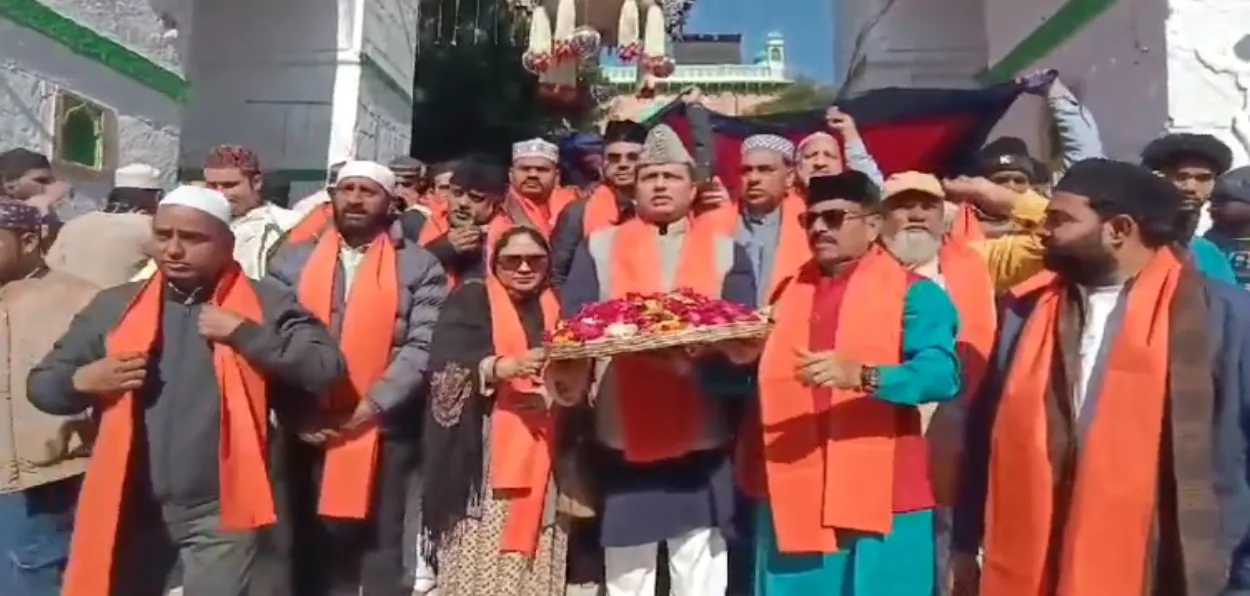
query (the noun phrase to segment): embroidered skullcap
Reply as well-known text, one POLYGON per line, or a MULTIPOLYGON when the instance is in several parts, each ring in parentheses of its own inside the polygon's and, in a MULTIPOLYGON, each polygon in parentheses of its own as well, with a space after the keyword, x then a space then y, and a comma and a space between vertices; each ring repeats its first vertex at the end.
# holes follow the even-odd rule
POLYGON ((51 169, 51 165, 47 157, 42 154, 23 148, 16 148, 0 153, 0 179, 11 180, 19 178, 32 170, 51 169))
POLYGON ((1027 146, 1023 140, 1016 137, 1002 136, 984 145, 979 153, 979 159, 982 175, 989 176, 999 172, 1012 171, 1024 173, 1032 181, 1038 181, 1037 175, 1038 171, 1036 162, 1029 154, 1027 146))
POLYGON ((1230 170, 1219 177, 1213 189, 1212 200, 1232 201, 1250 203, 1250 166, 1244 166, 1230 170))
POLYGON ((515 143, 512 148, 512 161, 516 161, 523 158, 529 158, 534 157, 546 159, 557 164, 559 157, 559 148, 554 144, 541 138, 534 138, 515 143))
POLYGON ((856 170, 847 169, 837 175, 826 175, 814 176, 809 179, 807 191, 807 202, 809 206, 826 201, 841 199, 869 206, 877 204, 881 199, 880 190, 874 181, 865 174, 856 170))
POLYGON ((893 174, 885 180, 883 190, 883 201, 907 192, 917 192, 940 198, 945 198, 945 191, 940 181, 931 174, 913 171, 908 171, 893 174))
POLYGON ((485 194, 491 196, 502 196, 507 190, 509 184, 507 168, 485 156, 471 156, 459 161, 452 171, 450 183, 466 190, 485 194))
POLYGON ((659 124, 651 129, 647 134, 639 164, 694 164, 694 160, 675 131, 667 125, 659 124))
POLYGON ((220 221, 228 227, 232 220, 230 204, 225 195, 215 190, 203 187, 190 185, 181 185, 163 197, 157 206, 182 206, 198 210, 220 221))
POLYGON ((0 198, 0 228, 18 232, 27 232, 38 231, 42 230, 43 217, 38 209, 21 201, 4 198, 0 198))
POLYGON ((646 128, 637 122, 630 120, 614 120, 608 122, 605 127, 603 135, 603 142, 606 144, 619 142, 641 144, 645 142, 647 132, 646 128))
POLYGON ((385 192, 393 193, 396 183, 396 175, 388 168, 378 163, 369 161, 349 161, 343 165, 337 176, 336 184, 350 178, 364 178, 375 182, 382 187, 385 192))
POLYGON ((1095 211, 1105 215, 1123 214, 1128 215, 1145 227, 1147 223, 1157 226, 1173 226, 1183 208, 1184 199, 1179 190, 1166 179, 1136 164, 1100 158, 1082 160, 1074 164, 1054 186, 1054 193, 1069 193, 1086 197, 1095 211))
POLYGON ((418 172, 426 168, 425 163, 417 159, 410 156, 401 156, 391 160, 388 165, 389 169, 393 172, 418 172))
POLYGON ((1174 133, 1161 136, 1148 143, 1141 153, 1142 165, 1149 169, 1157 171, 1167 168, 1182 159, 1195 159, 1206 162, 1210 165, 1217 175, 1226 172, 1232 165, 1232 151, 1224 142, 1209 134, 1185 133, 1174 133))
POLYGON ((210 150, 206 158, 205 169, 237 169, 246 173, 257 173, 261 171, 259 159, 251 149, 238 145, 220 145, 210 150))
POLYGON ((759 150, 772 152, 780 155, 787 160, 791 160, 795 152, 795 146, 791 141, 778 135, 770 134, 757 134, 746 138, 742 145, 741 153, 744 157, 750 152, 759 150))
POLYGON ((837 139, 830 133, 823 131, 819 131, 808 135, 799 141, 799 142, 796 146, 796 151, 800 151, 808 144, 817 140, 827 140, 837 145, 837 139))
POLYGON ((148 164, 136 163, 118 168, 114 174, 114 188, 129 188, 151 190, 158 190, 162 188, 160 170, 148 164))

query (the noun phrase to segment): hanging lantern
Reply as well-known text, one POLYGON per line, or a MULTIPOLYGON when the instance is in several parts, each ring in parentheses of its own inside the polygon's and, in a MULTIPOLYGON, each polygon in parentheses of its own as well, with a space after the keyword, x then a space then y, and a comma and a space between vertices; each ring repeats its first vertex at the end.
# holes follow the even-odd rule
POLYGON ((522 65, 528 72, 539 75, 545 72, 551 67, 553 47, 551 25, 546 13, 541 7, 537 7, 531 14, 530 31, 527 50, 522 56, 522 65))
POLYGON ((552 35, 554 56, 557 61, 564 59, 577 59, 578 55, 573 37, 576 26, 576 9, 574 0, 560 0, 557 6, 555 23, 552 35))
POLYGON ((575 54, 579 59, 585 60, 597 57, 601 49, 601 36, 598 31, 591 27, 583 25, 575 29, 572 35, 572 42, 575 54))
POLYGON ((632 62, 641 56, 642 46, 640 35, 640 13, 637 0, 624 0, 621 7, 617 31, 617 55, 623 62, 632 62))

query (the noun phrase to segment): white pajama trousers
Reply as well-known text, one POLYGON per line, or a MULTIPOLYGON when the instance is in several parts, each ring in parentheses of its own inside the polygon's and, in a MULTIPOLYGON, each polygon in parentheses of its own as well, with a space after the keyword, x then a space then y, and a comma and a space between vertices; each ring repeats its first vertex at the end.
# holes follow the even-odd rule
MULTIPOLYGON (((728 558, 725 540, 717 528, 703 528, 667 540, 668 562, 672 596, 724 596, 727 590, 728 574, 728 558)), ((658 542, 639 546, 605 548, 606 596, 654 596, 656 588, 658 542)))

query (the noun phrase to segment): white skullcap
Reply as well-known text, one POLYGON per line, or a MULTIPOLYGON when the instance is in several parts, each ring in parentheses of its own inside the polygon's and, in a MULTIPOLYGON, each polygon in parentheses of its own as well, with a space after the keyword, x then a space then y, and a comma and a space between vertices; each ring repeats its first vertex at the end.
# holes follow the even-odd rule
POLYGON ((363 178, 371 180, 382 186, 387 193, 394 193, 396 182, 395 174, 388 167, 372 161, 350 161, 345 163, 339 171, 335 183, 341 182, 349 178, 363 178))
POLYGON ((752 151, 760 150, 769 151, 781 155, 784 159, 789 160, 794 156, 795 150, 794 144, 789 140, 778 135, 770 134, 757 134, 746 138, 742 145, 741 151, 743 156, 752 151))
POLYGON ((230 204, 225 195, 215 190, 203 187, 190 185, 180 185, 161 199, 157 206, 181 206, 195 209, 207 214, 220 221, 228 227, 231 223, 232 217, 230 204))
POLYGON ((536 157, 549 160, 554 163, 558 162, 559 154, 559 150, 556 145, 541 138, 535 138, 515 143, 512 147, 512 161, 529 157, 536 157))
POLYGON ((162 188, 160 170, 147 164, 135 163, 116 169, 114 176, 113 188, 130 188, 152 190, 158 190, 162 188))
POLYGON ((803 147, 809 143, 819 139, 826 139, 836 144, 838 139, 829 133, 822 131, 818 131, 803 138, 797 145, 796 150, 802 150, 803 147))

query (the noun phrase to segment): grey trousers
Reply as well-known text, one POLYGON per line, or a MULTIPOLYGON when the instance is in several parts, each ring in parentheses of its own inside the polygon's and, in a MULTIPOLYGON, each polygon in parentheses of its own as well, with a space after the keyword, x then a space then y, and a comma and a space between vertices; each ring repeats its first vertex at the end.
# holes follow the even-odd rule
POLYGON ((257 534, 253 532, 232 533, 221 530, 219 515, 214 511, 210 513, 157 517, 129 520, 123 519, 127 532, 118 548, 119 564, 114 580, 113 596, 163 596, 171 586, 181 584, 183 596, 247 596, 257 547, 257 534), (171 581, 173 570, 181 567, 181 582, 171 581))

